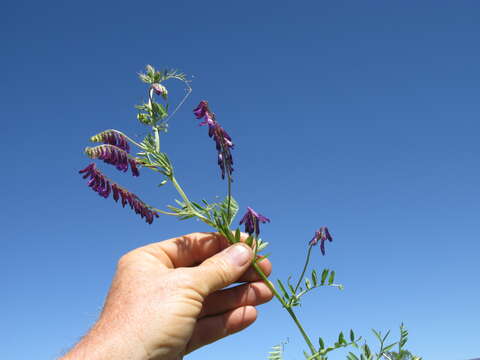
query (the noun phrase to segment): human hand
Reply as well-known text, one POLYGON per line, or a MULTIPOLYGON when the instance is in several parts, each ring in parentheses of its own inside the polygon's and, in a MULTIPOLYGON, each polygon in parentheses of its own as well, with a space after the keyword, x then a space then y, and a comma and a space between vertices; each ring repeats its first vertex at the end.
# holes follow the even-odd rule
MULTIPOLYGON (((62 359, 67 360, 85 359, 94 360, 100 359, 165 360, 181 359, 187 353, 245 328, 256 320, 257 313, 254 306, 267 302, 272 298, 272 293, 250 266, 253 259, 253 251, 244 244, 229 245, 223 237, 214 233, 194 233, 185 236, 151 244, 134 250, 123 256, 118 263, 117 270, 103 310, 98 321, 85 337, 62 359), (246 282, 230 289, 222 289, 235 282, 246 282)), ((271 271, 271 263, 265 259, 258 264, 267 276, 271 271)))

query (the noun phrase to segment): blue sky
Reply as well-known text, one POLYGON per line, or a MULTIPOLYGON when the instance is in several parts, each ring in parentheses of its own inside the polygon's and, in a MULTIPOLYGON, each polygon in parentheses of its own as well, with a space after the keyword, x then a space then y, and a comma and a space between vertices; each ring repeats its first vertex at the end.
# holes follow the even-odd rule
MULTIPOLYGON (((2 285, 0 335, 0 359, 53 359, 85 333, 98 314, 119 257, 135 247, 190 232, 209 230, 202 224, 161 217, 150 227, 129 211, 90 192, 77 172, 89 162, 82 152, 92 134, 114 127, 138 138, 146 131, 136 122, 134 105, 144 99, 144 87, 135 77, 148 62, 159 67, 173 67, 193 76, 193 93, 170 124, 170 131, 162 143, 174 162, 178 177, 191 197, 213 199, 224 194, 212 143, 190 112, 199 100, 207 99, 236 144, 234 194, 243 208, 250 205, 273 220, 263 231, 264 240, 270 241, 275 280, 299 272, 307 243, 316 228, 328 224, 334 237, 324 258, 315 251, 314 266, 333 268, 346 290, 322 289, 305 300, 300 313, 309 332, 333 340, 338 331, 352 328, 369 338, 369 328, 396 330, 402 321, 410 331, 410 348, 426 359, 465 359, 478 357, 479 286, 478 279, 480 196, 479 144, 480 4, 474 1, 382 2, 378 1, 292 2, 253 1, 231 2, 209 1, 143 2, 61 2, 5 1, 0 7, 1 74, 2 188, 0 274, 2 285)), ((189 359, 264 358, 270 346, 286 341, 286 359, 302 359, 303 344, 288 318, 274 302, 261 307, 258 321, 250 329, 192 354, 189 359)), ((133 179, 105 168, 115 179, 154 205, 165 206, 175 195, 171 189, 158 189, 151 174, 133 179)), ((173 87, 172 99, 181 92, 173 87)))

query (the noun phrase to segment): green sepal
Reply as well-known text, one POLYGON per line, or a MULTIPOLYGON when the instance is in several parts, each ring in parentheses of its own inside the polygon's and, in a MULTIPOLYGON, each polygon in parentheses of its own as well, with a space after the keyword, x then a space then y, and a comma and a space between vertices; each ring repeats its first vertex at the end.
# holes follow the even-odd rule
POLYGON ((270 243, 262 241, 259 237, 257 240, 256 247, 257 245, 257 252, 263 251, 269 244, 270 243))
MULTIPOLYGON (((237 228, 235 232, 235 242, 240 242, 241 238, 241 233, 239 228, 237 228)), ((247 245, 250 246, 252 245, 248 243, 248 238, 247 241, 247 245)))

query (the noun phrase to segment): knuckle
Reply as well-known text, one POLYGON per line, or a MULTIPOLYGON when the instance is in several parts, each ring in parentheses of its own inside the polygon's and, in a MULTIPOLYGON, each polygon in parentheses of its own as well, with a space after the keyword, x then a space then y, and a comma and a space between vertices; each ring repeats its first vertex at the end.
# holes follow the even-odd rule
POLYGON ((229 284, 231 281, 231 270, 229 265, 225 260, 220 258, 221 259, 216 259, 212 261, 210 265, 214 268, 216 276, 217 276, 219 281, 224 284, 229 284))
POLYGON ((121 256, 117 263, 117 268, 123 268, 127 267, 132 264, 136 262, 137 256, 135 252, 133 251, 131 251, 121 256))
POLYGON ((195 289, 198 282, 195 275, 188 269, 177 269, 175 276, 175 280, 177 287, 187 288, 191 288, 195 289))

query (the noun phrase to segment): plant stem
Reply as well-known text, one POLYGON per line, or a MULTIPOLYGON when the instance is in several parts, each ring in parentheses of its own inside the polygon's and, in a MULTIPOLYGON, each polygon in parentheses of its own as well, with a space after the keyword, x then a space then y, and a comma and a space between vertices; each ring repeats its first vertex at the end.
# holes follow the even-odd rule
POLYGON ((208 219, 196 211, 191 204, 191 203, 187 196, 177 181, 174 175, 173 177, 173 174, 170 178, 171 181, 177 191, 182 198, 185 203, 185 204, 195 215, 197 217, 208 225, 213 227, 216 228, 214 223, 213 223, 208 219))
POLYGON ((295 295, 300 285, 303 278, 309 262, 310 258, 311 251, 312 249, 312 245, 310 245, 308 250, 306 259, 304 267, 302 272, 294 289, 294 293, 295 295))
POLYGON ((309 337, 306 333, 295 314, 292 308, 286 308, 288 312, 294 321, 302 335, 309 348, 312 353, 313 356, 317 351, 314 346, 309 337))
POLYGON ((229 226, 232 220, 230 217, 230 213, 231 197, 231 177, 229 173, 228 175, 228 183, 227 194, 228 198, 227 209, 227 217, 229 224, 226 225, 229 226))
POLYGON ((256 262, 252 265, 264 282, 270 289, 274 295, 277 299, 287 311, 295 323, 300 332, 313 355, 317 352, 307 333, 305 331, 299 321, 290 305, 285 302, 274 286, 268 279, 256 262))
POLYGON ((155 125, 153 128, 155 140, 155 144, 157 153, 160 153, 160 143, 159 130, 155 125))
POLYGON ((151 209, 162 214, 166 215, 177 216, 177 214, 175 213, 165 211, 152 207, 151 209))
POLYGON ((286 303, 282 297, 278 292, 272 283, 271 283, 258 265, 256 261, 252 264, 252 265, 263 281, 270 289, 274 295, 282 305, 283 307, 287 308, 288 304, 286 303))
POLYGON ((171 176, 170 180, 176 189, 177 191, 184 201, 186 206, 191 207, 190 201, 185 193, 177 181, 175 177, 176 176, 171 176))
MULTIPOLYGON (((213 226, 215 225, 209 220, 202 215, 197 212, 192 206, 190 201, 185 193, 179 184, 176 179, 172 174, 169 178, 177 191, 182 198, 186 206, 194 212, 197 217, 208 225, 213 226)), ((153 125, 152 129, 154 133, 156 152, 160 154, 160 140, 159 131, 158 127, 154 126, 153 125)), ((165 212, 158 209, 155 210, 168 215, 175 215, 177 214, 165 212)), ((151 100, 151 94, 150 97, 151 100)))

